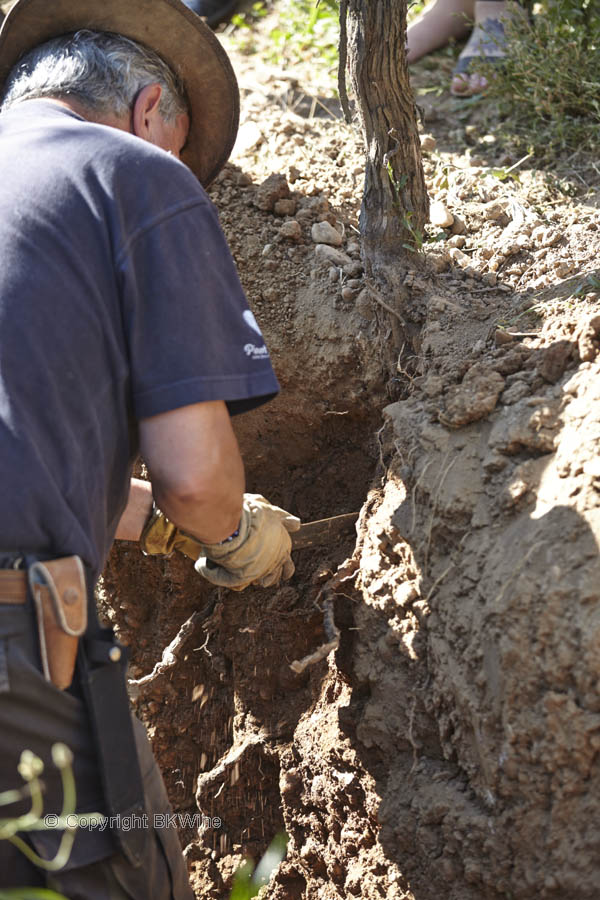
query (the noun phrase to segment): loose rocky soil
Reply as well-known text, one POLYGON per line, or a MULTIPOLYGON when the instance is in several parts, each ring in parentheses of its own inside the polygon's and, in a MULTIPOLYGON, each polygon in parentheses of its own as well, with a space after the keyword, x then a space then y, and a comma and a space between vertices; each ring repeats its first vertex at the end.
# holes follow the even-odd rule
MULTIPOLYGON (((279 590, 218 591, 201 582, 186 559, 144 559, 133 545, 115 546, 103 581, 110 616, 132 651, 132 679, 150 673, 184 623, 189 623, 161 675, 132 688, 136 710, 148 726, 176 810, 219 818, 180 833, 198 898, 228 898, 233 873, 247 854, 258 859, 274 835, 285 828, 290 838, 288 855, 263 895, 274 899, 372 897, 459 900, 486 898, 590 898, 598 896, 600 749, 600 460, 600 282, 595 280, 599 245, 598 170, 584 159, 560 160, 555 172, 541 171, 497 140, 492 109, 423 91, 446 83, 449 59, 442 55, 416 68, 413 82, 423 113, 424 166, 442 241, 427 243, 407 274, 401 296, 384 298, 385 311, 363 284, 358 220, 364 165, 359 130, 343 123, 334 104, 311 88, 310 65, 284 73, 232 47, 245 110, 237 152, 211 190, 253 309, 266 334, 283 392, 275 402, 235 422, 248 470, 248 485, 307 520, 361 509, 357 539, 296 553, 297 575, 279 590), (327 642, 322 608, 329 604, 341 634, 339 649, 299 675, 289 666, 327 642)), ((256 25, 255 42, 265 42, 269 21, 256 25)))

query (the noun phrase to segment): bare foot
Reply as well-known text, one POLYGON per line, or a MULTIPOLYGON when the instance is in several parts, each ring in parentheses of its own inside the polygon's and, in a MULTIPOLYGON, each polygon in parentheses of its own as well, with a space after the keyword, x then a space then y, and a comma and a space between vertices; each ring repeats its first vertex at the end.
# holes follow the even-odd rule
POLYGON ((506 38, 504 28, 504 23, 522 14, 522 9, 515 3, 502 0, 478 0, 475 4, 475 24, 471 35, 460 56, 451 82, 450 91, 454 96, 471 96, 485 91, 488 86, 488 81, 483 75, 470 71, 471 63, 478 60, 483 60, 492 62, 504 59, 506 55, 506 38))
POLYGON ((452 39, 460 39, 467 34, 473 21, 475 0, 433 0, 409 27, 407 33, 407 60, 409 64, 414 62, 433 51, 445 45, 452 39))

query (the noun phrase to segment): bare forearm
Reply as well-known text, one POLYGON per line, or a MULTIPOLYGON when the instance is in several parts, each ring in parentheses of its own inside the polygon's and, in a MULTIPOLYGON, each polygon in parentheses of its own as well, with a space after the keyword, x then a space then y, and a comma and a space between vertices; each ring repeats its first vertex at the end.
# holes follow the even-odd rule
MULTIPOLYGON (((176 498, 158 493, 157 504, 169 519, 182 528, 206 543, 215 543, 235 532, 241 516, 241 497, 243 493, 243 471, 238 483, 238 489, 233 491, 229 500, 220 504, 217 509, 208 497, 204 502, 196 498, 176 498)), ((154 498, 151 483, 140 479, 132 479, 128 501, 119 523, 115 537, 116 540, 138 541, 151 512, 154 498)))
POLYGON ((149 471, 156 503, 169 520, 204 543, 218 543, 236 530, 241 516, 244 488, 244 473, 243 464, 225 403, 215 401, 195 404, 142 420, 140 424, 140 449, 149 471))
POLYGON ((148 481, 132 478, 130 485, 130 490, 127 505, 121 517, 115 537, 118 540, 124 540, 135 541, 139 540, 142 530, 150 514, 153 502, 152 485, 148 481))
POLYGON ((179 492, 162 489, 159 483, 154 483, 154 494, 157 505, 173 523, 180 528, 198 538, 201 542, 209 544, 217 543, 229 536, 237 529, 241 517, 244 487, 244 472, 240 459, 229 459, 226 466, 222 466, 215 476, 201 491, 179 492))

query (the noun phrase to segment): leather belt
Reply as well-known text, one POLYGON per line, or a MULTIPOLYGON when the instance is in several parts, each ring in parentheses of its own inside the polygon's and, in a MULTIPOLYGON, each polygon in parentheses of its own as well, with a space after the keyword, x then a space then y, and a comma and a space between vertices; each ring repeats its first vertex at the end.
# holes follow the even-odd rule
POLYGON ((0 571, 0 604, 25 604, 27 597, 27 573, 23 571, 4 569, 0 571))

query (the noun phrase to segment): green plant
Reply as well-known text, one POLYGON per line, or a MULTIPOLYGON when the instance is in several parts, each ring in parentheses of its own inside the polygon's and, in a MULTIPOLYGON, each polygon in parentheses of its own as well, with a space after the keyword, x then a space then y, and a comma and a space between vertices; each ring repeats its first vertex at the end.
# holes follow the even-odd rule
MULTIPOLYGON (((63 804, 60 817, 53 816, 51 825, 43 815, 43 792, 40 778, 44 769, 43 761, 29 750, 23 750, 17 770, 25 783, 22 788, 0 793, 0 807, 17 803, 29 797, 31 802, 29 811, 17 817, 0 819, 0 840, 7 840, 14 844, 34 865, 49 872, 54 872, 62 869, 69 859, 80 817, 75 814, 76 804, 76 791, 72 765, 73 757, 71 751, 62 743, 52 745, 52 761, 60 771, 63 790, 63 804), (64 832, 54 860, 42 859, 18 834, 41 830, 53 830, 58 828, 64 832)), ((0 889, 0 900, 67 900, 63 896, 51 890, 25 887, 21 888, 0 889)), ((87 825, 102 821, 103 816, 92 813, 85 816, 87 825)))
POLYGON ((253 860, 246 859, 237 871, 234 877, 234 882, 230 900, 251 900, 258 895, 261 889, 268 883, 273 872, 285 857, 288 838, 285 833, 280 833, 273 840, 255 869, 253 860))
POLYGON ((337 0, 283 0, 277 7, 277 24, 270 30, 271 50, 270 56, 272 61, 283 67, 289 68, 309 60, 314 68, 312 74, 315 81, 325 80, 329 90, 335 89, 332 82, 337 74, 339 30, 339 9, 337 0))
POLYGON ((600 279, 593 273, 587 275, 581 283, 575 289, 572 296, 577 298, 585 296, 590 293, 598 293, 600 290, 600 279))
POLYGON ((597 0, 545 0, 536 5, 536 13, 530 20, 524 17, 507 26, 508 54, 500 69, 482 63, 479 68, 491 83, 486 96, 498 99, 500 111, 504 118, 504 128, 511 130, 521 138, 524 144, 533 146, 539 154, 581 148, 594 148, 600 136, 600 24, 597 0))
POLYGON ((394 199, 393 204, 397 214, 405 230, 410 234, 412 241, 403 243, 404 248, 413 252, 421 252, 423 245, 425 239, 423 234, 419 229, 412 227, 412 211, 405 210, 402 202, 401 191, 408 181, 408 177, 405 173, 396 179, 391 161, 387 159, 386 168, 388 175, 394 194, 394 199))
POLYGON ((267 15, 267 10, 264 3, 262 0, 258 0, 258 2, 253 3, 250 9, 243 12, 234 14, 231 18, 231 23, 238 28, 249 29, 253 27, 255 21, 267 15))

